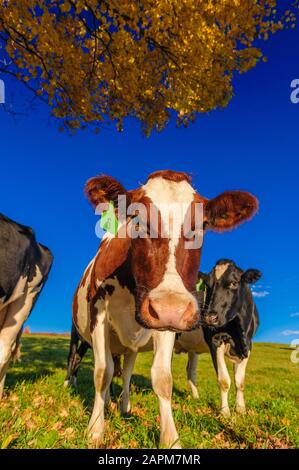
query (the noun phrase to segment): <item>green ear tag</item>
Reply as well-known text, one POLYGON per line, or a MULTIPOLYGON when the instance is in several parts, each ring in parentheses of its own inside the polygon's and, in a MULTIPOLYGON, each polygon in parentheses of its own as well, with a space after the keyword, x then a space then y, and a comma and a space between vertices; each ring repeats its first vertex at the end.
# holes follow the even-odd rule
POLYGON ((204 279, 199 279, 197 283, 196 284, 196 291, 199 292, 204 290, 205 288, 205 284, 203 280, 204 279))
POLYGON ((118 230, 118 220, 115 214, 114 205, 115 204, 111 201, 110 200, 108 210, 104 211, 102 214, 100 223, 100 227, 104 230, 114 235, 114 236, 117 234, 118 230))

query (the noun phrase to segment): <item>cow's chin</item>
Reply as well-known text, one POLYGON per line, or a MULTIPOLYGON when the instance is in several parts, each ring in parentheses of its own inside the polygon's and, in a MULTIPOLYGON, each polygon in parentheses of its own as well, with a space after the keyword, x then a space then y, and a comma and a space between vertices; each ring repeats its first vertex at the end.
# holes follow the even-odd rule
POLYGON ((191 331, 199 326, 199 317, 198 313, 190 303, 189 311, 187 307, 185 314, 180 318, 178 318, 174 315, 170 316, 166 319, 158 317, 156 313, 152 308, 150 302, 148 298, 145 298, 142 302, 136 313, 136 321, 143 327, 148 329, 152 329, 160 331, 167 331, 178 332, 191 331))

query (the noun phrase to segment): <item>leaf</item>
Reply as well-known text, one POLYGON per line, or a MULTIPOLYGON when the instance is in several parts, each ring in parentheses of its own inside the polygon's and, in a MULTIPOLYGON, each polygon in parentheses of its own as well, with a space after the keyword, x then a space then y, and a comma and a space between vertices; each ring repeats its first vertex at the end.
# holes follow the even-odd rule
POLYGON ((291 422, 289 421, 291 420, 285 417, 281 420, 281 421, 284 426, 290 426, 291 422))
POLYGON ((3 441, 1 445, 1 449, 7 449, 10 445, 18 436, 17 434, 12 434, 10 435, 3 441))

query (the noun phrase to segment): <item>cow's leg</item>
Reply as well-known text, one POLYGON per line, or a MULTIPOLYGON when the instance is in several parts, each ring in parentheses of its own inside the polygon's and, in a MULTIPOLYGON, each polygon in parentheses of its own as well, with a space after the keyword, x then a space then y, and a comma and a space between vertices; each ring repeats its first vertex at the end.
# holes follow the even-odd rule
POLYGON ((18 339, 24 323, 28 317, 39 292, 33 289, 29 289, 27 292, 10 304, 7 308, 6 316, 0 332, 0 398, 2 397, 4 386, 6 373, 11 357, 17 346, 18 339))
POLYGON ((108 388, 107 388, 105 396, 105 408, 109 409, 108 408, 112 405, 111 397, 112 395, 111 391, 111 387, 112 381, 110 385, 108 388))
POLYGON ((123 384, 123 388, 121 400, 121 414, 125 414, 129 413, 131 409, 130 398, 130 384, 132 373, 136 359, 137 353, 133 352, 129 352, 124 355, 123 369, 122 376, 123 384))
POLYGON ((104 416, 105 400, 106 394, 112 380, 114 365, 110 349, 108 325, 105 313, 99 314, 97 323, 92 334, 92 339, 95 365, 94 363, 94 374, 95 396, 94 407, 88 428, 88 432, 93 446, 98 446, 102 439, 104 431, 104 416))
POLYGON ((187 376, 188 382, 192 392, 193 398, 198 399, 199 397, 198 390, 196 384, 197 367, 198 363, 199 355, 195 353, 189 351, 188 355, 187 376))
POLYGON ((228 395, 231 383, 230 375, 229 374, 225 360, 225 352, 226 346, 223 342, 217 349, 216 352, 217 368, 217 372, 218 384, 220 389, 221 399, 221 414, 225 416, 230 416, 230 411, 228 401, 228 395))
MULTIPOLYGON (((113 355, 114 368, 114 372, 113 377, 121 377, 122 375, 121 356, 119 355, 113 355)), ((113 386, 113 382, 111 382, 110 386, 107 390, 105 400, 105 407, 107 408, 111 405, 112 405, 111 397, 114 397, 113 386)))
POLYGON ((64 387, 68 387, 68 386, 73 384, 76 385, 76 381, 74 375, 76 360, 77 353, 80 340, 80 336, 74 324, 73 323, 72 328, 71 338, 70 345, 69 354, 67 360, 67 374, 64 383, 64 387))
POLYGON ((245 376, 247 364, 248 364, 249 356, 248 357, 244 359, 238 364, 234 364, 234 375, 236 390, 236 411, 243 414, 246 412, 246 408, 244 396, 245 382, 245 376))
POLYGON ((151 371, 152 384, 159 401, 160 417, 160 446, 165 447, 180 448, 180 445, 177 431, 174 423, 171 406, 172 388, 173 381, 172 380, 171 366, 172 356, 175 338, 175 333, 167 331, 163 332, 155 331, 153 335, 154 349, 154 359, 151 371))
MULTIPOLYGON (((0 400, 2 399, 4 388, 6 374, 8 366, 8 362, 5 362, 5 353, 4 346, 1 342, 1 339, 0 341, 0 400)), ((8 308, 9 307, 6 307, 1 309, 1 313, 0 322, 1 320, 0 329, 0 333, 1 335, 2 328, 7 314, 8 308)))
POLYGON ((71 336, 70 349, 68 359, 68 363, 67 376, 64 383, 64 386, 67 387, 70 385, 77 385, 77 376, 80 365, 84 357, 90 346, 87 342, 81 340, 81 338, 73 324, 71 336), (80 340, 81 343, 79 347, 80 340))
POLYGON ((66 378, 64 382, 64 386, 67 387, 72 384, 76 385, 76 381, 74 375, 76 360, 77 353, 80 340, 80 336, 75 327, 73 322, 72 326, 71 335, 71 336, 67 366, 67 374, 66 378))
MULTIPOLYGON (((0 400, 2 399, 4 390, 4 386, 5 382, 6 374, 9 364, 9 361, 6 362, 6 363, 2 365, 0 361, 0 400)), ((0 356, 1 354, 1 349, 0 351, 0 356)), ((1 362, 1 358, 0 360, 1 362)))

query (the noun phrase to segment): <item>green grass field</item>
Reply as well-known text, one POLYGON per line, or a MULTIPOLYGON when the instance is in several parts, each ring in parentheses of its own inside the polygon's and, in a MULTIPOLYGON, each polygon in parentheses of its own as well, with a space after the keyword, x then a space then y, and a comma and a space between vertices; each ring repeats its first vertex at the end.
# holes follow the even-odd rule
MULTIPOLYGON (((290 349, 284 344, 255 344, 248 368, 246 391, 248 413, 244 417, 233 413, 230 418, 222 418, 218 412, 219 394, 214 371, 208 354, 201 356, 198 369, 199 401, 192 398, 185 379, 186 355, 175 355, 173 363, 174 389, 173 400, 173 412, 182 444, 186 448, 299 448, 299 365, 290 362, 290 349)), ((35 336, 24 336, 22 343, 22 361, 11 366, 7 377, 5 395, 0 405, 0 448, 86 448, 88 444, 85 432, 93 404, 92 357, 90 352, 80 371, 78 390, 64 389, 65 366, 69 340, 61 337, 35 336)), ((150 384, 151 352, 138 355, 132 381, 132 415, 125 417, 120 416, 118 403, 120 388, 119 378, 114 384, 114 406, 107 413, 107 429, 104 448, 156 448, 159 441, 159 422, 157 401, 150 384)), ((230 397, 232 408, 234 404, 234 390, 232 386, 230 397)))

